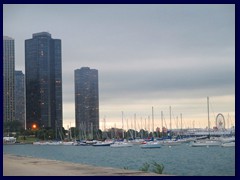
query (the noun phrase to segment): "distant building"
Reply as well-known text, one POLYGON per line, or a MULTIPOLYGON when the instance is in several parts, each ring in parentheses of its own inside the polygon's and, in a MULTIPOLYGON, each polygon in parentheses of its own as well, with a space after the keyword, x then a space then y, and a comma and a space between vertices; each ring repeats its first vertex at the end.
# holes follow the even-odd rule
POLYGON ((26 125, 28 129, 33 127, 34 124, 37 124, 37 128, 42 127, 50 127, 53 129, 57 130, 62 128, 62 85, 61 48, 61 39, 52 39, 50 34, 47 32, 34 33, 32 39, 25 40, 25 62, 26 84, 26 125))
POLYGON ((77 128, 86 132, 86 133, 90 133, 95 131, 99 129, 99 101, 98 80, 98 70, 94 69, 90 69, 89 67, 83 67, 80 69, 76 69, 74 73, 75 81, 75 108, 76 128, 77 128))
POLYGON ((15 120, 21 122, 23 128, 25 129, 26 126, 24 125, 26 124, 25 121, 25 86, 24 75, 22 71, 15 71, 15 120))
POLYGON ((3 120, 4 122, 13 121, 15 120, 15 112, 14 93, 14 86, 15 78, 14 80, 15 62, 14 42, 15 41, 11 37, 3 36, 3 120))

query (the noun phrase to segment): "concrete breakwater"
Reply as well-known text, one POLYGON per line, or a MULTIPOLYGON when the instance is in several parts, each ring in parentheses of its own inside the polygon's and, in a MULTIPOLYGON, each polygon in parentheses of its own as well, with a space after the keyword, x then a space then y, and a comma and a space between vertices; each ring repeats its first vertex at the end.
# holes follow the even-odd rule
POLYGON ((52 160, 36 158, 4 154, 3 157, 3 175, 6 176, 167 176, 164 174, 158 174, 146 172, 130 170, 113 168, 109 167, 100 167, 81 164, 52 160))

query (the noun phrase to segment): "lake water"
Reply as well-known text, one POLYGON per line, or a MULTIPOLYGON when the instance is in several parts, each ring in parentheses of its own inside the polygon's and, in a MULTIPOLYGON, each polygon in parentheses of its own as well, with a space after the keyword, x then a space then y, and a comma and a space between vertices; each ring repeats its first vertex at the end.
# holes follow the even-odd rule
POLYGON ((122 168, 126 168, 134 170, 139 170, 145 162, 150 163, 155 161, 164 165, 164 174, 170 174, 180 176, 235 176, 235 147, 224 148, 219 146, 215 147, 190 147, 189 144, 183 144, 171 147, 165 146, 155 149, 142 149, 137 145, 132 147, 118 148, 104 147, 82 146, 50 146, 32 145, 3 145, 3 153, 25 156, 29 156, 48 159, 64 161, 91 165, 111 167, 122 168))

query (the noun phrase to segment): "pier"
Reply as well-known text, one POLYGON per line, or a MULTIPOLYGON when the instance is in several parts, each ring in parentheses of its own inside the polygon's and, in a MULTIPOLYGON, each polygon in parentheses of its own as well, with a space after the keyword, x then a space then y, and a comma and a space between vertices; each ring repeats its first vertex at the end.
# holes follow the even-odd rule
POLYGON ((3 157, 3 176, 169 176, 164 174, 159 174, 132 170, 120 169, 108 167, 100 167, 82 164, 66 162, 53 160, 44 159, 28 157, 19 156, 4 154, 3 157))

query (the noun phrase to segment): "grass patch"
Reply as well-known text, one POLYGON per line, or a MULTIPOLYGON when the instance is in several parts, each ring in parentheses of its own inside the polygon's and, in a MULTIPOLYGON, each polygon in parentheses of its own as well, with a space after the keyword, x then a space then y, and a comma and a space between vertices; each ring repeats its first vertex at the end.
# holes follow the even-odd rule
POLYGON ((138 169, 141 171, 147 172, 149 170, 150 164, 148 163, 144 163, 142 167, 138 169))
POLYGON ((158 174, 162 174, 164 169, 164 165, 156 162, 154 160, 152 163, 153 168, 153 172, 158 174))
POLYGON ((140 171, 149 172, 147 171, 152 170, 150 171, 158 174, 162 174, 164 169, 164 165, 160 163, 158 163, 154 161, 152 161, 151 164, 150 164, 146 162, 145 162, 141 168, 139 168, 140 171), (150 168, 151 166, 151 170, 150 168))

